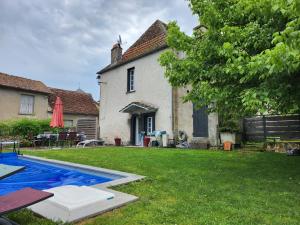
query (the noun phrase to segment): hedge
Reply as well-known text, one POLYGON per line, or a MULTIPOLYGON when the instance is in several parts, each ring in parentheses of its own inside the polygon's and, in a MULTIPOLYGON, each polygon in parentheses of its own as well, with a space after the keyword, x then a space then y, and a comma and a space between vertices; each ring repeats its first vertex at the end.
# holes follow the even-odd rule
POLYGON ((27 138, 29 134, 34 135, 34 136, 40 133, 42 133, 46 131, 56 131, 56 129, 50 127, 50 121, 49 119, 45 120, 32 119, 28 119, 24 118, 26 119, 21 119, 17 120, 0 122, 0 136, 18 136, 22 138, 27 138))

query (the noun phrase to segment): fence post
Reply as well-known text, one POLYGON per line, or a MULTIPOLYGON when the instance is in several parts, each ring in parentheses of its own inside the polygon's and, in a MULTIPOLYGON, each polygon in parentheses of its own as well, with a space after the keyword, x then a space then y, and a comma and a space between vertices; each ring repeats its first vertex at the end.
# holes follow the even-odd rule
POLYGON ((264 137, 264 141, 266 141, 266 135, 267 137, 266 128, 266 118, 267 117, 263 116, 263 129, 264 137))

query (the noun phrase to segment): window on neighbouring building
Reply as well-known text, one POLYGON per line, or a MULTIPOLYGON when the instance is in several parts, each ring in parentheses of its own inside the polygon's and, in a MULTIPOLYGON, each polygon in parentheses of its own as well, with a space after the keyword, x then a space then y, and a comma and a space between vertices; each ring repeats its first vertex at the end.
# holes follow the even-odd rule
POLYGON ((147 135, 148 135, 153 132, 153 117, 147 117, 147 135))
POLYGON ((134 67, 127 70, 127 92, 131 92, 135 91, 134 82, 134 67))
POLYGON ((30 95, 23 95, 22 93, 20 100, 20 114, 24 114, 29 115, 33 114, 34 110, 34 96, 30 95))
POLYGON ((67 127, 73 127, 73 120, 64 120, 64 126, 67 127))

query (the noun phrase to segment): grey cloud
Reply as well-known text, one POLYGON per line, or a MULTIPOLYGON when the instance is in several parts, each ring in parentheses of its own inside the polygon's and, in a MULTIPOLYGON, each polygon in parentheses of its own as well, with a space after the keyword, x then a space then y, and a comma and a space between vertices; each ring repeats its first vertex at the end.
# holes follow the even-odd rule
POLYGON ((124 1, 114 0, 63 0, 13 0, 0 0, 0 71, 17 75, 22 75, 29 78, 40 80, 50 86, 68 89, 76 89, 79 82, 82 89, 93 94, 94 98, 98 99, 98 89, 95 73, 102 67, 109 63, 110 57, 110 49, 120 33, 125 43, 123 49, 128 48, 157 18, 167 22, 171 20, 177 20, 185 32, 191 33, 192 28, 197 24, 197 20, 191 13, 186 0, 137 0, 124 1))

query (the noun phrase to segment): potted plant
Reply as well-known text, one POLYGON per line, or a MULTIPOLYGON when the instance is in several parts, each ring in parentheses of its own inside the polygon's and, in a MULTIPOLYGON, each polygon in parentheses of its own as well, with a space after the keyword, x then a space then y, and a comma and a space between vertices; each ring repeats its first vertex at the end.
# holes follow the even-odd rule
POLYGON ((117 137, 114 138, 115 144, 115 146, 121 146, 121 138, 117 137))
POLYGON ((229 119, 222 118, 221 122, 220 120, 219 128, 221 143, 224 144, 224 142, 230 142, 234 145, 240 145, 241 143, 241 135, 240 131, 239 120, 238 119, 228 118, 229 119))

